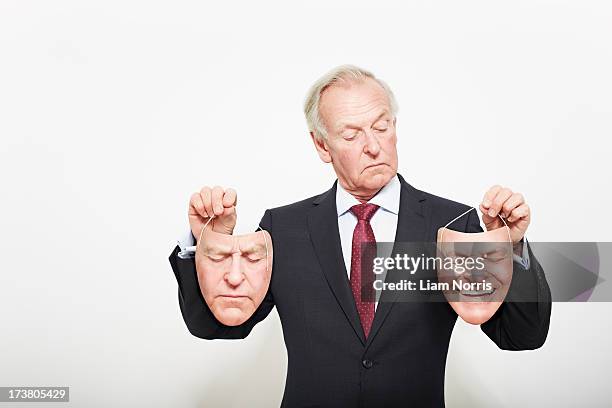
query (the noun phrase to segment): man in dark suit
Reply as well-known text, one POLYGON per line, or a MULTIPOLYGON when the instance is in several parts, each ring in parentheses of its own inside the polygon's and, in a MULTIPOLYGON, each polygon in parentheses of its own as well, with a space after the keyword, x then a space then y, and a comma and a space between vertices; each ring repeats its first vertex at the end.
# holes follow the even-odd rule
MULTIPOLYGON (((313 142, 322 160, 333 165, 338 179, 329 190, 321 194, 287 206, 266 210, 260 225, 272 235, 274 255, 271 283, 264 301, 246 322, 238 326, 226 326, 216 320, 202 297, 193 258, 185 248, 176 247, 169 258, 178 283, 180 308, 187 327, 193 335, 205 339, 242 339, 276 306, 281 320, 288 357, 288 369, 282 407, 443 407, 445 362, 450 338, 457 315, 447 302, 367 302, 359 296, 360 278, 356 268, 362 255, 361 242, 435 242, 438 229, 470 207, 416 189, 397 173, 395 121, 396 103, 388 86, 368 72, 353 66, 341 66, 324 75, 311 89, 305 105, 305 112, 313 142)), ((500 348, 506 350, 527 350, 541 347, 547 336, 551 307, 550 292, 543 271, 523 237, 530 221, 530 211, 522 196, 506 188, 494 186, 486 193, 480 206, 484 224, 490 230, 500 227, 498 214, 505 218, 517 250, 509 296, 519 293, 532 301, 503 303, 493 317, 481 326, 482 331, 500 348)), ((205 188, 191 197, 189 218, 193 237, 213 213, 217 218, 216 231, 232 234, 236 220, 236 194, 232 189, 205 188)), ((451 224, 452 229, 465 232, 482 232, 478 214, 473 211, 451 224)))

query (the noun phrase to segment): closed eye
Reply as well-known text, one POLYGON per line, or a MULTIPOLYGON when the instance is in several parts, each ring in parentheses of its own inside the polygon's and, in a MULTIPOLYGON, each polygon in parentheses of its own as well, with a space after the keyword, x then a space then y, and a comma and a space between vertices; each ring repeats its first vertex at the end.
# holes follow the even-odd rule
POLYGON ((345 140, 352 140, 356 138, 359 132, 357 131, 349 131, 343 133, 342 136, 345 140))
POLYGON ((227 259, 228 256, 218 255, 207 254, 207 257, 212 261, 217 263, 221 262, 226 259, 227 259))
POLYGON ((374 125, 374 130, 381 132, 388 130, 389 125, 389 121, 387 120, 383 120, 378 122, 374 125))
POLYGON ((263 259, 262 257, 258 257, 254 256, 253 257, 249 256, 246 256, 247 261, 251 263, 256 263, 262 260, 263 259))

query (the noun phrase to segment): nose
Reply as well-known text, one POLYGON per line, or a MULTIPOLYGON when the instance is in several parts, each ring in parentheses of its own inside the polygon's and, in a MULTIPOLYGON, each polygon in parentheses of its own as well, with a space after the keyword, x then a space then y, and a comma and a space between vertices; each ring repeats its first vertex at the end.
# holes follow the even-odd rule
POLYGON ((225 274, 225 279, 230 286, 235 287, 239 285, 244 281, 245 277, 240 268, 241 256, 240 252, 232 253, 232 261, 229 272, 225 274))
POLYGON ((364 152, 372 156, 377 156, 380 152, 380 144, 377 138, 371 130, 365 130, 365 141, 364 152))
POLYGON ((466 266, 466 271, 464 275, 464 276, 468 282, 478 282, 484 279, 486 274, 485 271, 473 266, 472 266, 468 268, 466 266))

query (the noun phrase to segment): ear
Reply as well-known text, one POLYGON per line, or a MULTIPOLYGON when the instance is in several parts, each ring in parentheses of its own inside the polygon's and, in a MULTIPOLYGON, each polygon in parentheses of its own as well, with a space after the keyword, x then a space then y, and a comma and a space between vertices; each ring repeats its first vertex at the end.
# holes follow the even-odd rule
POLYGON ((396 127, 396 125, 397 117, 394 117, 393 122, 393 126, 396 127))
POLYGON ((331 156, 329 152, 329 148, 325 140, 316 138, 313 132, 311 130, 310 135, 312 140, 314 144, 318 154, 322 161, 326 163, 330 163, 332 161, 331 156))

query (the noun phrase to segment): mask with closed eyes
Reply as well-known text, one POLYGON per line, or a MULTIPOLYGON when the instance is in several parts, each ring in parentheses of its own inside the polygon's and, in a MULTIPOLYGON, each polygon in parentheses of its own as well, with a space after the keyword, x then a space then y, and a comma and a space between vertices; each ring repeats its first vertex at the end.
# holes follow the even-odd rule
POLYGON ((444 295, 451 306, 460 317, 465 321, 472 324, 481 324, 489 320, 499 308, 507 295, 512 278, 513 268, 513 252, 510 232, 505 220, 499 214, 504 226, 494 230, 476 233, 457 232, 446 227, 476 208, 471 208, 438 230, 437 245, 437 257, 443 260, 437 270, 438 282, 448 283, 449 290, 443 290, 444 295))
POLYGON ((230 326, 240 325, 250 318, 262 302, 267 292, 271 278, 273 259, 273 248, 270 234, 264 230, 242 235, 230 235, 216 232, 206 226, 215 217, 211 217, 202 229, 197 243, 195 260, 198 279, 201 292, 209 308, 217 320, 223 324, 230 326))

